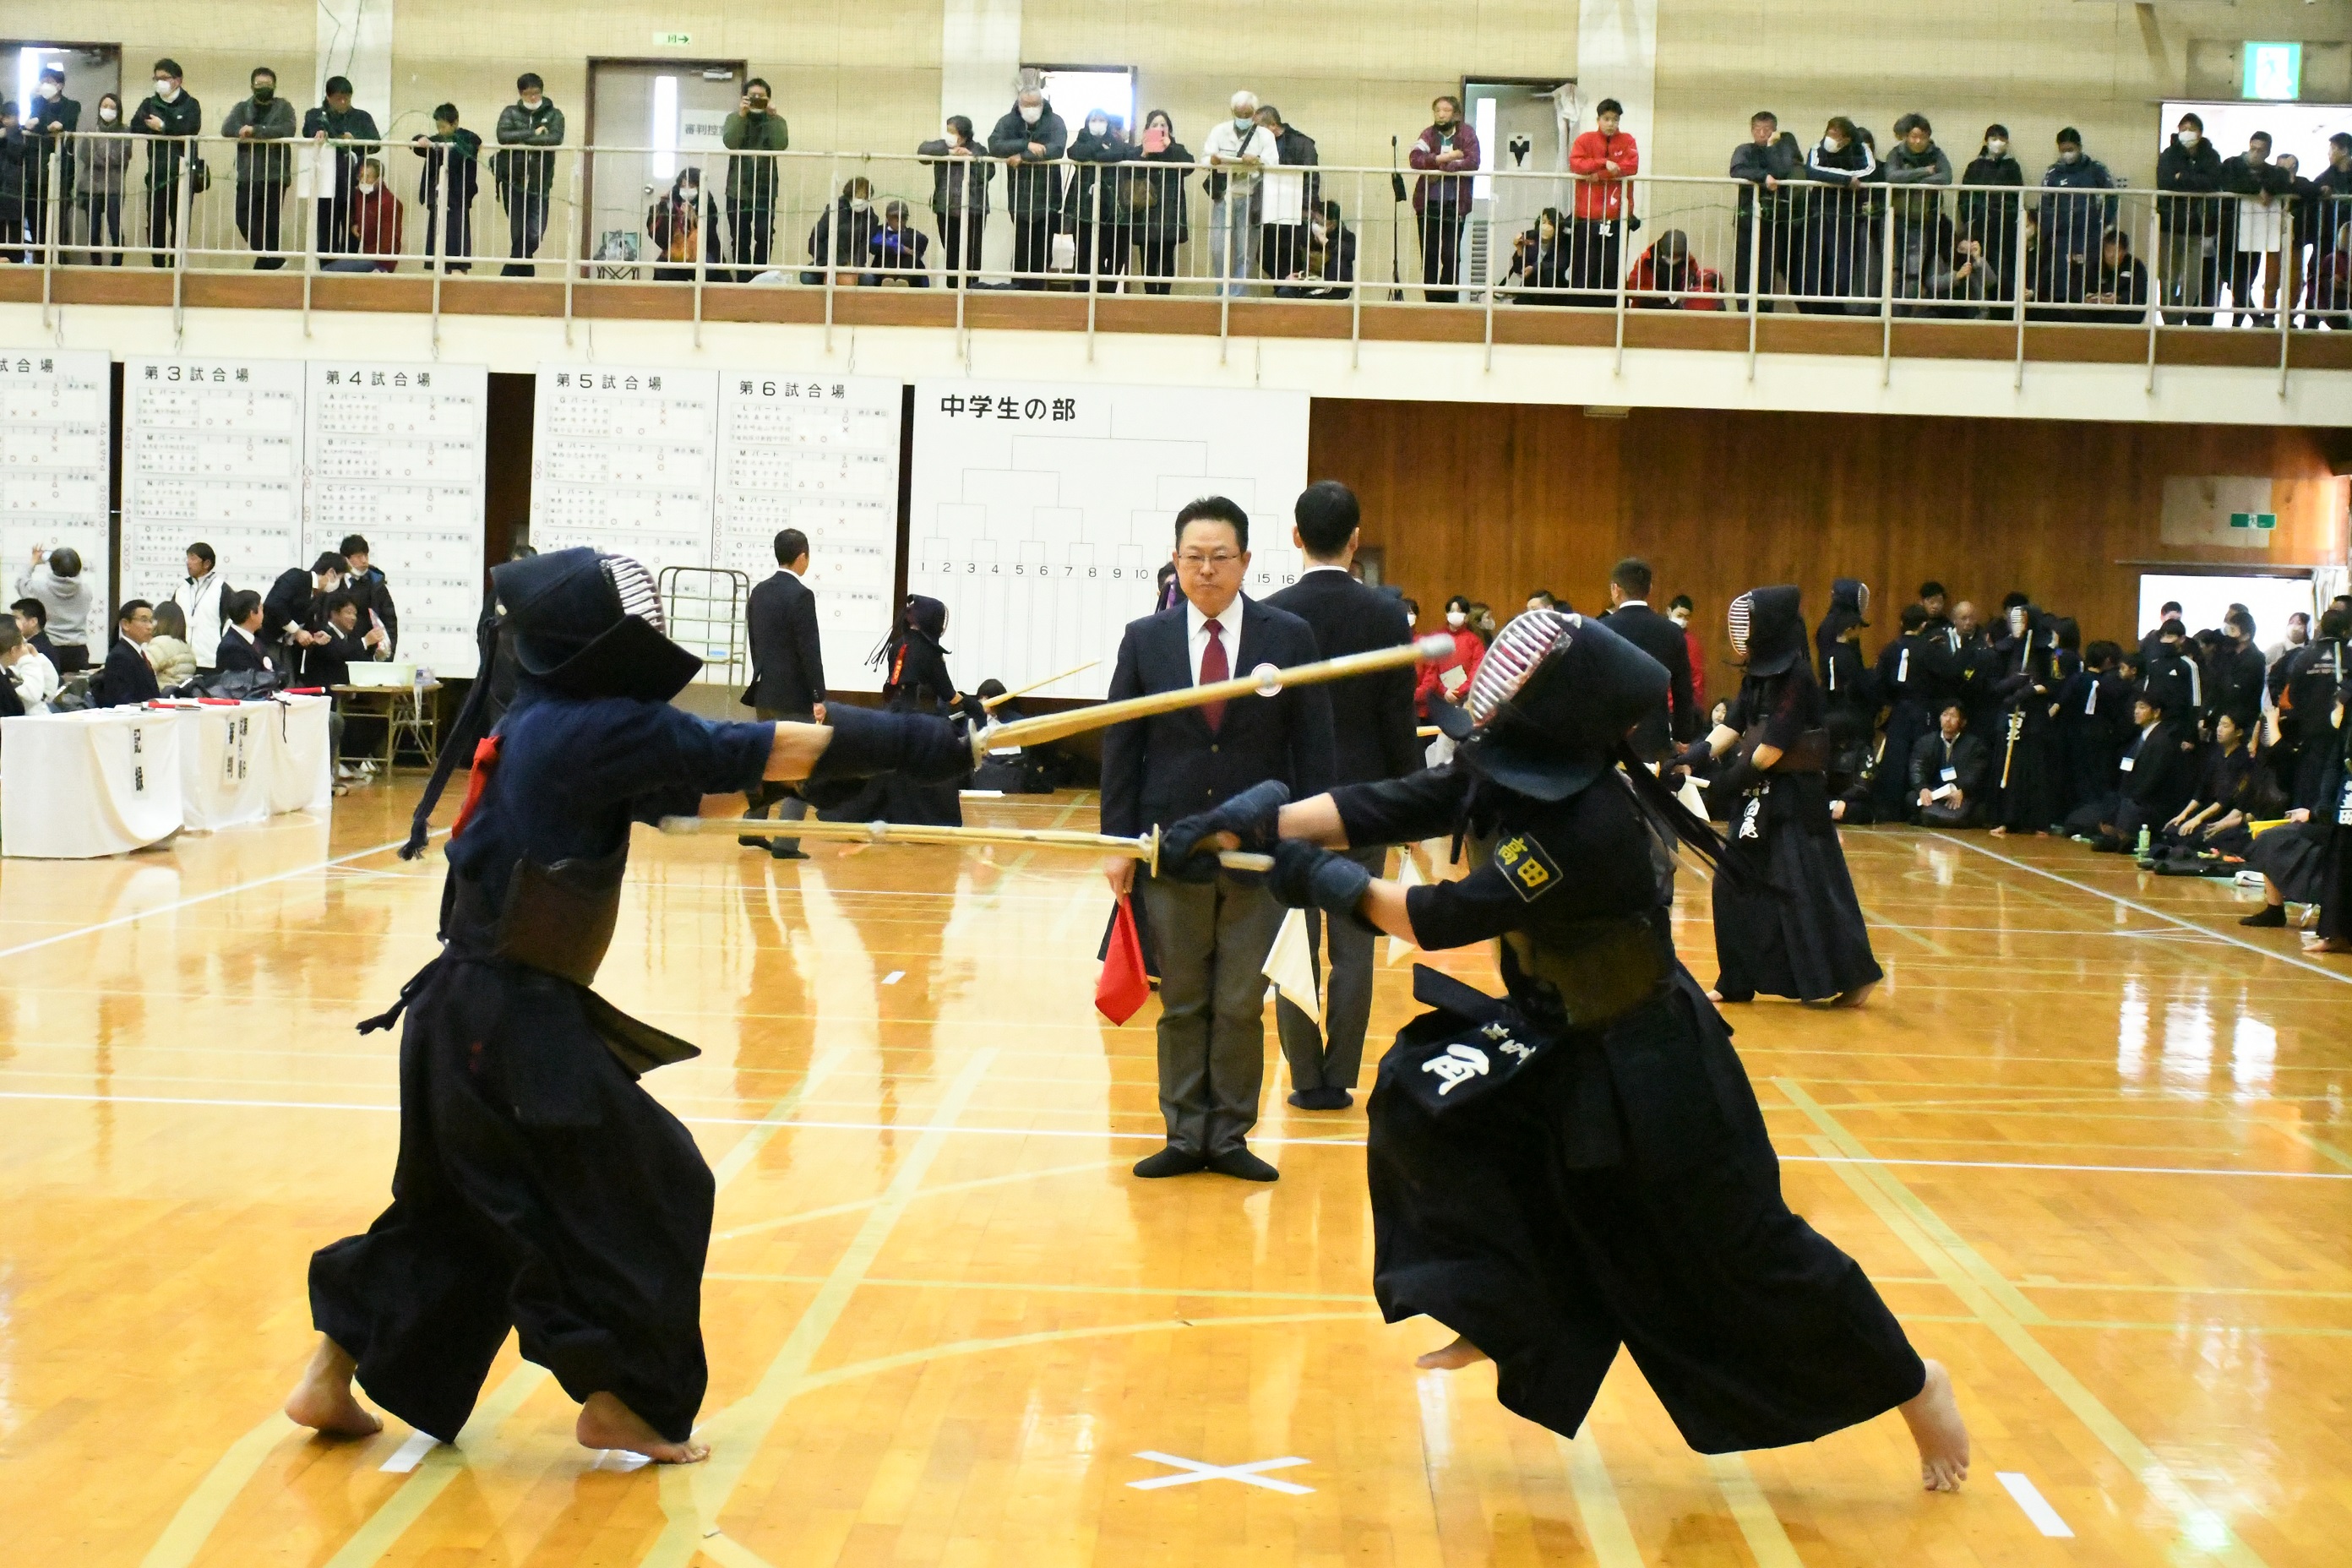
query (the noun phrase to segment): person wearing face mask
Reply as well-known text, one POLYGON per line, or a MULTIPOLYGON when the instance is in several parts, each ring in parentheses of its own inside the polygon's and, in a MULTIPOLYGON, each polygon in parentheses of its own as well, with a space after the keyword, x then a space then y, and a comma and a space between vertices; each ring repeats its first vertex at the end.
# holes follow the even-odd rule
POLYGON ((425 162, 419 190, 420 205, 426 216, 426 255, 428 270, 437 254, 446 273, 469 272, 472 252, 471 207, 478 193, 481 138, 459 124, 459 111, 454 103, 442 103, 433 111, 434 130, 430 136, 420 134, 412 139, 412 151, 425 162))
POLYGON ((509 221, 510 258, 502 268, 503 276, 530 278, 535 275, 534 258, 546 229, 554 180, 555 149, 565 142, 565 121, 562 110, 546 97, 541 76, 527 71, 517 78, 518 101, 502 108, 494 132, 501 151, 494 156, 490 171, 509 221))
MULTIPOLYGON (((1260 260, 1265 277, 1287 283, 1306 276, 1309 224, 1321 197, 1319 174, 1291 172, 1307 169, 1320 163, 1315 140, 1284 121, 1278 108, 1262 104, 1256 113, 1257 123, 1274 135, 1280 166, 1268 170, 1262 178, 1260 196, 1261 237, 1260 260)), ((1287 297, 1299 297, 1295 289, 1287 290, 1287 297)), ((1285 288, 1277 286, 1276 294, 1286 295, 1285 288)))
POLYGON ((1576 180, 1569 239, 1570 286, 1585 292, 1570 296, 1570 302, 1602 308, 1612 305, 1620 277, 1622 245, 1628 217, 1626 179, 1639 171, 1639 151, 1633 137, 1621 129, 1622 105, 1614 99, 1603 99, 1597 107, 1595 127, 1578 135, 1571 146, 1568 165, 1576 180))
MULTIPOLYGON (((1344 300, 1351 295, 1356 271, 1356 237, 1343 221, 1338 202, 1327 199, 1310 215, 1302 268, 1288 291, 1297 298, 1344 300)), ((1276 289, 1279 296, 1286 290, 1276 289)))
MULTIPOLYGON (((1933 140, 1932 128, 1925 115, 1906 112, 1895 122, 1895 142, 1885 159, 1884 173, 1892 189, 1893 253, 1896 269, 1892 289, 1896 300, 1950 299, 1952 226, 1944 216, 1936 188, 1952 184, 1953 173, 1949 158, 1933 140)), ((1895 313, 1909 316, 1928 314, 1926 307, 1897 305, 1895 313)))
POLYGON ((326 257, 351 250, 355 226, 356 194, 363 161, 380 149, 380 132, 370 112, 352 106, 352 82, 340 75, 327 79, 321 104, 305 112, 300 133, 320 150, 320 176, 325 197, 316 203, 319 254, 326 257))
POLYGON ((1212 168, 1205 183, 1211 201, 1211 266, 1220 295, 1238 298, 1246 294, 1253 266, 1260 182, 1265 170, 1280 166, 1280 153, 1276 135, 1257 121, 1258 100, 1253 92, 1236 91, 1229 101, 1230 118, 1216 124, 1204 140, 1202 158, 1212 168))
POLYGON ((1130 192, 1135 238, 1140 253, 1139 263, 1147 294, 1169 294, 1180 248, 1190 239, 1187 183, 1192 173, 1192 153, 1174 137, 1171 117, 1163 110, 1152 110, 1146 117, 1140 152, 1142 163, 1161 166, 1138 172, 1130 192))
POLYGON ((33 263, 36 258, 19 248, 26 235, 26 182, 33 148, 19 122, 18 107, 14 101, 0 100, 0 263, 33 263))
POLYGON ((321 271, 359 274, 394 271, 403 248, 403 209, 386 177, 381 159, 362 159, 349 200, 350 228, 341 237, 339 254, 321 262, 321 271))
POLYGON ((1852 297, 1867 282, 1868 216, 1862 188, 1878 176, 1878 163, 1850 118, 1836 115, 1826 122, 1824 133, 1808 156, 1808 179, 1830 188, 1814 194, 1808 211, 1806 256, 1809 272, 1801 292, 1815 297, 1800 302, 1799 310, 1817 314, 1842 314, 1845 307, 1834 301, 1852 297))
POLYGON ((275 70, 261 66, 250 73, 250 96, 233 106, 222 123, 221 136, 236 141, 236 221, 238 231, 257 256, 256 270, 282 269, 281 221, 287 188, 292 177, 293 157, 289 145, 298 130, 291 104, 277 96, 275 70))
POLYGON ((1053 226, 1061 205, 1063 185, 1061 164, 1069 141, 1066 125, 1045 99, 1043 73, 1025 68, 1020 77, 1014 106, 992 128, 986 149, 990 156, 1003 160, 1007 169, 1006 207, 1013 227, 1013 266, 1016 289, 1043 290, 1051 264, 1053 226))
POLYGON ((1423 722, 1427 722, 1439 703, 1460 703, 1486 654, 1486 643, 1471 626, 1471 601, 1459 593, 1449 597, 1445 604, 1444 630, 1454 640, 1454 652, 1448 658, 1422 665, 1415 688, 1416 709, 1423 722))
POLYGON ((907 203, 893 198, 882 207, 882 223, 869 240, 868 270, 859 280, 867 286, 899 285, 917 289, 929 288, 929 237, 911 225, 911 212, 907 203))
POLYGON ((829 264, 835 287, 852 287, 867 280, 866 263, 879 220, 873 208, 871 182, 861 176, 847 180, 834 205, 818 217, 808 242, 808 257, 814 267, 800 273, 802 283, 815 286, 825 284, 829 264))
POLYGON ((934 184, 930 205, 942 239, 947 287, 966 288, 976 282, 982 264, 982 241, 989 205, 989 188, 995 173, 995 164, 979 154, 971 119, 957 114, 945 120, 942 137, 919 144, 917 155, 931 162, 934 184))
POLYGON ((1066 222, 1076 238, 1075 263, 1082 275, 1091 271, 1095 287, 1115 291, 1130 247, 1128 226, 1133 174, 1118 166, 1139 158, 1140 149, 1126 139, 1123 124, 1101 108, 1089 109, 1077 139, 1070 145, 1069 157, 1076 166, 1066 194, 1066 222))
POLYGON ((2265 328, 2274 324, 2267 308, 2276 306, 2279 289, 2280 255, 2284 244, 2284 198, 2289 189, 2289 176, 2270 160, 2273 142, 2268 133, 2257 132, 2250 138, 2247 152, 2222 163, 2221 189, 2235 198, 2225 203, 2224 236, 2228 240, 2231 290, 2236 324, 2265 328), (2263 310, 2253 310, 2259 295, 2263 310))
POLYGON ((2157 171, 2159 268, 2168 324, 2210 326, 2218 292, 2220 205, 2216 194, 2221 189, 2221 159, 2204 136, 2202 118, 2192 112, 2181 115, 2174 136, 2158 157, 2157 171))
POLYGON ((183 90, 181 66, 168 58, 157 60, 152 71, 153 89, 133 113, 131 129, 148 137, 145 186, 148 208, 147 229, 152 265, 159 269, 173 265, 176 250, 180 183, 203 124, 201 106, 194 96, 183 90))
POLYGON ((1459 100, 1449 94, 1433 100, 1433 123, 1422 132, 1407 160, 1412 169, 1425 172, 1416 181, 1412 195, 1423 259, 1423 300, 1454 304, 1457 300, 1462 229, 1471 216, 1475 181, 1468 177, 1483 166, 1475 132, 1462 121, 1459 100))
POLYGON ((2070 300, 2080 300, 2085 275, 2095 272, 2103 235, 2116 223, 2116 198, 2073 193, 2113 191, 2116 183, 2105 164, 2084 153, 2080 132, 2071 127, 2060 130, 2055 139, 2056 161, 2043 174, 2042 184, 2050 188, 2042 198, 2038 237, 2053 276, 2060 279, 2064 292, 2070 300))
MULTIPOLYGON (((702 171, 691 164, 678 171, 667 194, 657 200, 646 210, 646 231, 658 262, 653 273, 656 280, 692 282, 697 273, 694 265, 698 244, 707 247, 707 261, 716 261, 719 252, 715 203, 702 189, 702 171)), ((713 276, 713 269, 706 265, 704 277, 713 276)))
POLYGON ((1701 265, 1691 254, 1688 237, 1682 229, 1668 229, 1637 259, 1625 285, 1634 308, 1658 310, 1721 310, 1724 307, 1720 274, 1701 265))
POLYGON ((1695 603, 1689 595, 1676 595, 1669 603, 1666 617, 1684 629, 1692 681, 1694 711, 1710 712, 1706 689, 1706 653, 1694 619, 1695 603))
MULTIPOLYGON (((1776 114, 1760 110, 1750 118, 1750 139, 1735 150, 1730 162, 1729 176, 1739 182, 1735 289, 1744 302, 1753 279, 1766 294, 1774 290, 1776 275, 1794 272, 1793 231, 1801 210, 1804 152, 1793 135, 1780 130, 1776 114), (1759 229, 1764 264, 1760 275, 1755 271, 1759 229)), ((1762 310, 1773 310, 1769 301, 1759 304, 1762 310)))
POLYGON ((1986 128, 1979 154, 1969 163, 1961 176, 1961 191, 1957 199, 1958 232, 1975 237, 1992 285, 1991 291, 1977 293, 1976 298, 2004 300, 2013 298, 2011 276, 2015 269, 2021 198, 2016 195, 1990 194, 1998 190, 2017 191, 2023 185, 2023 169, 2011 152, 2007 127, 1995 122, 1986 128))
POLYGON ((67 137, 78 128, 81 105, 64 95, 65 74, 61 65, 52 63, 43 66, 32 98, 24 110, 21 125, 27 142, 26 193, 26 227, 27 242, 36 248, 46 246, 52 178, 63 179, 57 195, 59 213, 70 211, 72 204, 72 166, 66 157, 67 137), (53 157, 58 168, 52 169, 53 157))
POLYGON ((72 145, 74 205, 83 218, 88 266, 122 265, 121 210, 133 144, 123 120, 121 99, 108 92, 96 102, 92 131, 76 138, 72 145))
MULTIPOLYGON (((781 179, 781 154, 789 149, 789 128, 784 117, 772 109, 772 89, 765 79, 754 78, 747 82, 737 108, 722 123, 721 141, 730 153, 726 190, 726 213, 736 267, 733 278, 745 283, 767 268, 781 179)), ((716 235, 710 243, 716 255, 716 235)))

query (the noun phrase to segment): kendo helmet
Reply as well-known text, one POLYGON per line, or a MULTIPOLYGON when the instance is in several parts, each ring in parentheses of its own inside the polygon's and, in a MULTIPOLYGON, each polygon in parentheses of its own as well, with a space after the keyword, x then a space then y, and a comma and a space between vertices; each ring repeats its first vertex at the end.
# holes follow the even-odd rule
POLYGON ((1600 621, 1574 613, 1538 608, 1517 616, 1498 633, 1459 705, 1432 704, 1438 727, 1458 743, 1458 759, 1506 788, 1538 799, 1556 802, 1579 794, 1616 763, 1631 728, 1667 700, 1668 675, 1663 664, 1600 621))
POLYGON ((1799 661, 1805 650, 1805 630, 1801 612, 1801 588, 1785 584, 1752 589, 1738 596, 1727 609, 1727 628, 1735 660, 1744 664, 1749 676, 1767 677, 1784 673, 1799 661))
POLYGON ((703 661, 668 638, 656 582, 641 562, 582 546, 541 554, 494 567, 491 581, 523 673, 553 690, 573 697, 620 697, 667 702, 690 681, 703 661))

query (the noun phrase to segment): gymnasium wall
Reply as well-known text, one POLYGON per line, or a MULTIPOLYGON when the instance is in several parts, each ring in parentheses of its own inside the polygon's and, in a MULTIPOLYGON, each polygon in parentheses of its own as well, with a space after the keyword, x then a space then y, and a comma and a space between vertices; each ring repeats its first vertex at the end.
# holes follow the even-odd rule
MULTIPOLYGON (((1905 109, 1927 112, 1956 163, 1970 155, 1988 120, 2004 120, 2034 173, 2062 123, 2080 126, 2093 152, 2137 185, 2153 182, 2155 101, 2188 92, 2223 94, 2228 47, 2243 38, 2309 41, 2306 98, 2346 97, 2352 0, 2244 0, 2233 5, 2101 4, 2096 0, 1983 0, 1966 5, 1861 8, 1823 0, 1669 0, 1658 9, 1654 142, 1644 161, 1656 173, 1720 175, 1752 110, 1770 106, 1801 137, 1814 137, 1827 114, 1848 111, 1885 140, 1905 109)), ((1577 74, 1577 8, 1534 0, 1461 0, 1439 6, 1405 0, 1026 0, 1022 54, 1034 62, 1137 66, 1144 107, 1167 107, 1193 147, 1235 86, 1250 86, 1319 142, 1326 163, 1385 164, 1391 133, 1410 138, 1426 121, 1427 99, 1468 77, 1546 78, 1577 74)), ((451 99, 486 132, 521 68, 539 70, 568 114, 582 110, 589 57, 742 58, 774 84, 800 150, 908 151, 938 128, 941 17, 940 0, 801 0, 791 5, 726 6, 710 0, 462 4, 457 0, 395 0, 390 134, 422 130, 432 105, 451 99), (688 32, 690 48, 655 49, 654 35, 688 32)), ((163 0, 16 0, 3 26, 10 36, 121 44, 130 86, 159 53, 180 59, 214 129, 256 63, 275 64, 289 97, 307 95, 317 34, 313 8, 287 0, 242 0, 196 10, 163 0)), ((1009 103, 961 105, 982 127, 1009 103)), ((1611 82, 1582 82, 1588 102, 1609 94, 1611 82)))
POLYGON ((1728 599, 1751 586, 1792 581, 1803 586, 1808 619, 1819 618, 1833 576, 1860 576, 1878 598, 1869 645, 1892 633, 1896 608, 1928 577, 1990 612, 2012 587, 2082 622, 2084 638, 2136 636, 2137 563, 2191 562, 2305 565, 2344 559, 2341 493, 2324 432, 2032 421, 1636 409, 1624 418, 1591 418, 1578 409, 1316 399, 1311 427, 1309 473, 1355 487, 1364 505, 1364 543, 1382 550, 1384 575, 1421 604, 1424 629, 1442 624, 1442 600, 1454 591, 1488 603, 1506 620, 1534 588, 1548 587, 1586 612, 1605 608, 1607 573, 1619 557, 1637 553, 1654 565, 1657 605, 1682 592, 1695 598, 1717 692, 1737 684, 1721 626, 1728 599), (2165 543, 2159 527, 2165 476, 2263 475, 2294 483, 2268 550, 2236 551, 2165 543))

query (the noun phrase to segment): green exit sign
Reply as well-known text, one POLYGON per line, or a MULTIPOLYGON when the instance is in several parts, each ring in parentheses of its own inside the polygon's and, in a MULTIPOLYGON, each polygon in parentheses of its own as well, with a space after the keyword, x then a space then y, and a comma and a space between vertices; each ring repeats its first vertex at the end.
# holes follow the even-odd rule
POLYGON ((2233 529, 2272 530, 2275 528, 2277 520, 2274 513, 2232 512, 2230 518, 2230 527, 2233 529))
POLYGON ((2300 99, 2301 43, 2287 42, 2248 42, 2243 43, 2242 97, 2248 100, 2291 101, 2300 99))
POLYGON ((690 47, 692 42, 691 34, 685 32, 657 32, 653 35, 654 47, 690 47))

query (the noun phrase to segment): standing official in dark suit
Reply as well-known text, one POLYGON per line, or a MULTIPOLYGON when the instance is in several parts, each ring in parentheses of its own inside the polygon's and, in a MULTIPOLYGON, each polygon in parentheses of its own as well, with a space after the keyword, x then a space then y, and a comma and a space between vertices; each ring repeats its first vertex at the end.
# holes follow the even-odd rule
MULTIPOLYGON (((1359 542, 1360 503, 1347 486, 1328 479, 1309 486, 1296 503, 1294 538, 1309 563, 1297 583, 1264 601, 1305 620, 1314 634, 1319 658, 1325 659, 1406 643, 1412 635, 1400 600, 1356 582, 1349 571, 1359 542)), ((1310 1016, 1286 997, 1276 1000, 1277 1030, 1295 1086, 1288 1103, 1308 1110, 1349 1108, 1360 1072, 1371 995, 1376 934, 1357 922, 1327 919, 1319 909, 1304 910, 1311 945, 1318 945, 1328 924, 1329 962, 1320 1032, 1310 1016)), ((1415 672, 1409 667, 1328 687, 1336 745, 1331 778, 1337 785, 1406 777, 1423 766, 1414 718, 1415 672)), ((1384 874, 1387 850, 1379 847, 1342 851, 1377 878, 1384 874)))
MULTIPOLYGON (((753 679, 740 700, 763 721, 825 723, 825 684, 814 595, 803 580, 809 564, 809 542, 802 531, 787 527, 775 536, 774 550, 780 570, 751 590, 747 610, 749 643, 753 679)), ((762 783, 749 797, 749 816, 764 818, 771 804, 778 803, 779 820, 801 820, 806 816, 807 803, 794 793, 762 783)), ((807 859, 797 840, 748 836, 738 839, 745 847, 765 848, 775 859, 807 859)))
MULTIPOLYGON (((1140 887, 1161 973, 1157 1077, 1169 1143, 1134 1167, 1140 1177, 1171 1176, 1208 1169, 1244 1180, 1275 1181, 1279 1173, 1247 1150, 1245 1137, 1255 1121, 1264 1069, 1263 966, 1283 915, 1259 879, 1221 871, 1203 882, 1164 875, 1143 879, 1140 887)), ((1256 784, 1279 780, 1296 799, 1319 793, 1332 782, 1334 738, 1328 693, 1318 684, 1133 721, 1104 731, 1101 819, 1104 832, 1127 837, 1220 806, 1256 784)), ((1174 557, 1182 602, 1127 626, 1108 695, 1113 700, 1210 683, 1258 668, 1311 662, 1318 657, 1314 633, 1296 616, 1240 596, 1248 566, 1248 518, 1231 500, 1212 496, 1188 504, 1176 517, 1174 557)), ((1120 858, 1106 868, 1113 892, 1124 897, 1137 883, 1135 860, 1120 858)))
POLYGON ((118 637, 110 649, 101 670, 89 687, 92 707, 113 707, 135 705, 158 698, 161 689, 153 668, 147 658, 143 647, 155 633, 152 604, 142 598, 126 602, 118 613, 118 637))
POLYGON ((1626 558, 1613 567, 1609 586, 1610 610, 1601 617, 1614 632, 1656 659, 1668 671, 1668 703, 1643 719, 1631 736, 1636 752, 1643 761, 1657 762, 1671 754, 1676 743, 1687 743, 1700 733, 1704 717, 1696 709, 1686 629, 1648 605, 1654 574, 1648 563, 1637 558, 1626 558))
POLYGON ((302 649, 325 639, 317 628, 323 616, 324 596, 339 589, 349 564, 338 553, 321 552, 307 574, 297 566, 278 574, 264 600, 265 637, 280 646, 279 665, 289 671, 299 667, 302 649))

